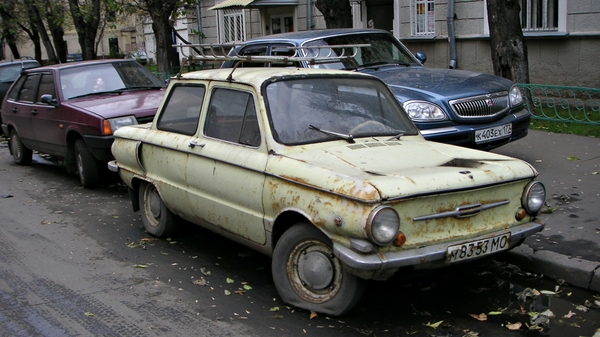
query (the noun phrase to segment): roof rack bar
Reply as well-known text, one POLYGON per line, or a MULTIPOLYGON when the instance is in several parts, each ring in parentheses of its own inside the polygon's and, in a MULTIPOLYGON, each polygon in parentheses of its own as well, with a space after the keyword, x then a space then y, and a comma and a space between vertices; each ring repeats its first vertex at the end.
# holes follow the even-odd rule
POLYGON ((269 56, 263 55, 239 55, 237 52, 236 44, 174 44, 173 47, 180 48, 182 55, 189 61, 241 61, 246 62, 279 63, 308 62, 311 64, 351 61, 356 57, 361 47, 370 47, 370 44, 353 44, 337 45, 315 46, 303 46, 299 47, 289 46, 276 46, 276 49, 280 49, 294 50, 294 55, 273 55, 269 56), (190 54, 186 56, 182 48, 193 48, 199 55, 190 54), (230 53, 224 48, 232 48, 234 55, 227 55, 230 53), (353 53, 346 54, 351 47, 353 53), (341 51, 339 56, 334 49, 341 51), (313 56, 307 56, 311 54, 317 54, 313 56))

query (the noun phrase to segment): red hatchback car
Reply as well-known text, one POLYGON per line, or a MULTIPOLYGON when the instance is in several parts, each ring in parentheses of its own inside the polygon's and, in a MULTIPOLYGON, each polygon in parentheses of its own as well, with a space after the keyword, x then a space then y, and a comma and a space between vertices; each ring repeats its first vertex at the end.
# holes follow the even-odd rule
POLYGON ((2 129, 10 138, 9 149, 16 163, 20 165, 27 165, 31 163, 33 150, 55 156, 64 162, 69 172, 77 172, 84 187, 94 187, 100 183, 103 169, 108 161, 112 160, 111 147, 113 140, 113 132, 122 126, 151 122, 163 97, 166 84, 135 61, 136 60, 96 60, 54 65, 25 70, 9 90, 1 105, 2 129))

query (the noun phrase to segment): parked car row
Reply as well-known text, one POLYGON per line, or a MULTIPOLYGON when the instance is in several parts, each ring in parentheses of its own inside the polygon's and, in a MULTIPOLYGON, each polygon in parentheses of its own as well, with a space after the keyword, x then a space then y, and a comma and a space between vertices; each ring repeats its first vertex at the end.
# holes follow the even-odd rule
POLYGON ((485 75, 425 68, 410 54, 381 30, 357 35, 368 40, 305 40, 327 48, 297 45, 290 49, 290 35, 282 35, 281 45, 250 42, 232 51, 222 68, 193 72, 173 77, 165 91, 163 83, 134 60, 84 61, 25 70, 9 91, 1 106, 2 130, 10 135, 9 149, 17 165, 31 164, 33 150, 61 157, 69 170, 77 172, 83 187, 97 186, 103 166, 118 174, 129 190, 133 211, 140 211, 144 229, 153 236, 169 237, 183 220, 195 223, 272 257, 272 278, 281 300, 296 307, 337 316, 350 311, 362 296, 367 280, 385 280, 396 274, 410 275, 485 259, 520 245, 527 237, 545 228, 536 217, 545 202, 545 189, 533 167, 524 161, 467 147, 490 148, 524 136, 521 126, 522 97, 510 82, 485 75), (452 133, 449 143, 462 143, 462 147, 427 140, 424 135, 438 135, 452 133), (379 55, 379 61, 365 62, 368 55, 379 55), (461 142, 460 133, 469 140, 461 142))

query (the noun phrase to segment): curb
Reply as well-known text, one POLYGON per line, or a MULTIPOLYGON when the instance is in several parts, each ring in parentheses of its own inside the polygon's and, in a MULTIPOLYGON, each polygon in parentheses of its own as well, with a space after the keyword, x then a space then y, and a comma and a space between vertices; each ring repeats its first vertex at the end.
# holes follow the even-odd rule
POLYGON ((506 261, 517 266, 522 270, 531 272, 537 274, 541 274, 554 279, 561 279, 570 284, 578 287, 598 292, 600 292, 600 262, 594 262, 578 258, 569 257, 555 252, 544 250, 538 250, 536 251, 526 244, 523 244, 507 252, 505 256, 506 261))

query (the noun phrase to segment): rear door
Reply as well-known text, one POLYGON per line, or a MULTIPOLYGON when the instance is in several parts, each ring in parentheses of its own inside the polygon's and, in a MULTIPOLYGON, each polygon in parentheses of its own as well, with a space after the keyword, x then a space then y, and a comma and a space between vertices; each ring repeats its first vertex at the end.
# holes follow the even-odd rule
POLYGON ((33 150, 37 150, 37 143, 32 123, 32 118, 37 112, 35 104, 34 104, 41 75, 40 73, 31 73, 20 78, 7 95, 6 103, 3 107, 3 123, 8 124, 14 127, 17 133, 26 147, 33 150))

